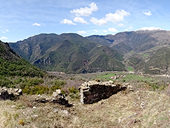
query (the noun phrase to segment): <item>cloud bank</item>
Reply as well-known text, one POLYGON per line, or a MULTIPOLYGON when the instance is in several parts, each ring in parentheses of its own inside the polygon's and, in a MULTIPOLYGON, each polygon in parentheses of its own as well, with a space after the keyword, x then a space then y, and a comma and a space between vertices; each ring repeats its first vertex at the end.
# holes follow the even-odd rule
POLYGON ((97 25, 105 25, 109 23, 107 22, 112 22, 117 23, 121 21, 124 21, 124 17, 127 16, 131 15, 130 14, 130 13, 123 10, 118 10, 114 13, 109 13, 105 15, 105 17, 99 20, 96 18, 92 17, 90 21, 94 24, 97 25))
POLYGON ((90 16, 91 15, 93 11, 97 11, 98 9, 97 5, 93 2, 93 4, 92 2, 89 6, 91 7, 86 7, 78 9, 73 9, 75 10, 69 11, 72 13, 77 15, 75 16, 90 16))
POLYGON ((62 24, 75 25, 77 25, 70 20, 66 19, 65 19, 61 21, 62 24))

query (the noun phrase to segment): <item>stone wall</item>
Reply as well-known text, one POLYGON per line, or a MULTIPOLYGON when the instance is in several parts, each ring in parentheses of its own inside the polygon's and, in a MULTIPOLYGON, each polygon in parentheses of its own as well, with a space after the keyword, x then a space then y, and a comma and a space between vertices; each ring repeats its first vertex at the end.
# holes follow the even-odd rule
POLYGON ((88 81, 90 82, 86 82, 81 85, 79 89, 80 93, 80 102, 84 104, 90 104, 100 101, 102 99, 104 99, 108 98, 114 94, 116 94, 118 92, 122 90, 126 90, 128 85, 127 84, 123 85, 123 86, 119 84, 115 85, 113 82, 113 81, 100 82, 94 81, 88 81))
POLYGON ((14 88, 7 88, 5 87, 1 88, 0 86, 0 100, 8 100, 6 99, 14 100, 18 99, 21 94, 22 96, 22 89, 14 88))

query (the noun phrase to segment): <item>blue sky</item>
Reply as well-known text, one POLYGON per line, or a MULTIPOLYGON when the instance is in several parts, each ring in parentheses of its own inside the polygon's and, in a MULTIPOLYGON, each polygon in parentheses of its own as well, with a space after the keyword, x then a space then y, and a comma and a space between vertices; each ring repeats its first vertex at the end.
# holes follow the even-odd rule
POLYGON ((54 33, 58 34, 65 33, 77 33, 83 36, 96 35, 102 35, 113 34, 124 31, 132 31, 140 29, 157 29, 170 30, 170 9, 168 0, 0 0, 0 40, 7 42, 13 42, 25 39, 31 36, 36 35, 42 33, 54 33))

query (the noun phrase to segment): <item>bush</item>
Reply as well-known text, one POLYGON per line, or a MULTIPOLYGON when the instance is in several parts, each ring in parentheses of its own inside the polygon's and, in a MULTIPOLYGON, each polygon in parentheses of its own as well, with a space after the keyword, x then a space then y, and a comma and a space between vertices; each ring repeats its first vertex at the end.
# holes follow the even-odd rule
MULTIPOLYGON (((57 90, 57 89, 61 89, 66 83, 65 81, 59 80, 58 80, 54 82, 56 84, 51 87, 48 87, 40 85, 41 84, 43 83, 41 82, 45 82, 41 79, 28 79, 28 80, 26 79, 24 83, 20 84, 20 87, 23 88, 23 93, 29 94, 33 95, 32 94, 36 95, 34 94, 41 94, 45 93, 50 94, 57 90)), ((65 93, 63 90, 62 93, 65 93)))
POLYGON ((154 91, 160 88, 159 87, 158 85, 153 83, 149 83, 149 87, 150 85, 153 90, 154 91))
POLYGON ((70 87, 72 88, 69 88, 69 92, 72 93, 76 94, 76 93, 80 92, 74 87, 70 87))
POLYGON ((49 88, 44 86, 39 86, 37 85, 33 87, 26 87, 23 89, 23 93, 30 94, 32 95, 33 93, 33 95, 38 94, 49 93, 49 88))
POLYGON ((51 90, 52 91, 56 91, 54 90, 61 89, 63 87, 65 87, 63 86, 67 83, 65 81, 61 80, 57 80, 53 83, 55 84, 50 88, 51 90))

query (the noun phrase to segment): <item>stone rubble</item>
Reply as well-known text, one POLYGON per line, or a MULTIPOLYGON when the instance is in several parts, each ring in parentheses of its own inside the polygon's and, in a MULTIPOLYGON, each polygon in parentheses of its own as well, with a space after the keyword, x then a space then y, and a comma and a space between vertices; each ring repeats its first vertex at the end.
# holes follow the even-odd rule
POLYGON ((22 95, 22 89, 14 88, 9 88, 3 87, 1 88, 0 86, 0 100, 8 100, 6 99, 14 100, 19 99, 19 96, 22 95))
POLYGON ((115 94, 120 91, 124 91, 126 90, 133 91, 133 87, 129 84, 127 83, 123 85, 117 84, 115 85, 113 81, 107 81, 103 82, 97 81, 88 81, 90 82, 86 82, 82 84, 83 85, 79 87, 80 97, 80 102, 84 104, 90 104, 100 101, 100 100, 108 98, 114 94, 115 94))
POLYGON ((39 103, 48 103, 46 102, 53 103, 57 103, 61 105, 65 105, 67 107, 71 107, 72 105, 73 104, 69 104, 68 100, 66 99, 65 95, 62 94, 60 89, 57 89, 54 93, 53 91, 53 95, 50 97, 44 97, 41 95, 39 95, 39 96, 35 98, 35 101, 39 103))

